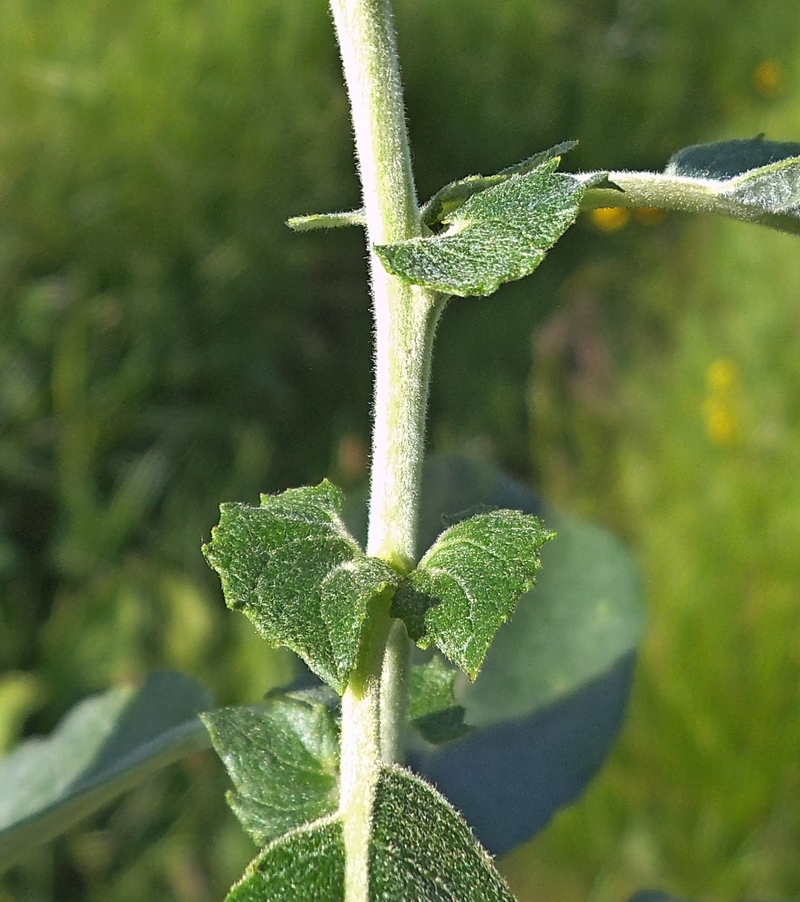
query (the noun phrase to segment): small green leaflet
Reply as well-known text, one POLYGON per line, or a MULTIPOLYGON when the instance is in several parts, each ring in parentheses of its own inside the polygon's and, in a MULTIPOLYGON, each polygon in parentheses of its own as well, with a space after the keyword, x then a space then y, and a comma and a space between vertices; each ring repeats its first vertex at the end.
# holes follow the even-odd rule
POLYGON ((510 618, 519 598, 534 585, 541 545, 555 536, 538 518, 512 510, 500 510, 476 515, 460 522, 443 532, 399 589, 393 603, 393 615, 404 620, 410 637, 422 648, 435 645, 473 679, 477 676, 489 647, 500 625, 510 618))
POLYGON ((438 656, 434 656, 430 661, 412 668, 410 680, 408 716, 413 726, 427 742, 436 745, 443 744, 467 734, 471 730, 464 722, 465 708, 456 701, 454 690, 458 672, 448 665, 438 656))
POLYGON ((401 578, 386 562, 365 555, 338 515, 344 501, 340 491, 325 479, 319 486, 290 489, 276 496, 262 496, 260 508, 238 503, 222 505, 220 523, 212 532, 212 541, 202 549, 210 565, 219 573, 228 607, 243 611, 267 640, 276 645, 285 645, 300 655, 312 670, 341 694, 356 663, 362 629, 369 604, 401 578))
POLYGON ((286 224, 294 231, 309 231, 330 228, 337 228, 355 226, 366 227, 366 217, 363 209, 335 213, 303 215, 289 218, 286 224))
MULTIPOLYGON (((571 150, 577 145, 577 141, 566 141, 490 176, 474 175, 450 183, 438 191, 420 210, 423 223, 428 227, 435 230, 443 222, 444 217, 452 213, 474 194, 507 180, 513 175, 526 173, 547 160, 557 157, 571 150)), ((344 212, 313 214, 290 217, 286 223, 293 231, 305 231, 352 226, 366 227, 366 212, 362 209, 344 212)))
POLYGON ((374 250, 388 271, 410 283, 448 294, 460 296, 487 296, 506 282, 519 279, 533 272, 549 250, 577 218, 581 198, 587 188, 604 180, 606 174, 597 174, 589 179, 555 172, 560 159, 555 156, 530 171, 512 175, 500 183, 475 193, 442 220, 445 228, 437 234, 388 245, 376 246, 374 250))
POLYGON ((273 698, 259 708, 223 708, 202 715, 215 749, 223 761, 236 789, 227 794, 228 803, 254 842, 261 846, 306 823, 334 813, 338 804, 338 776, 339 736, 326 705, 312 699, 286 695, 273 698))

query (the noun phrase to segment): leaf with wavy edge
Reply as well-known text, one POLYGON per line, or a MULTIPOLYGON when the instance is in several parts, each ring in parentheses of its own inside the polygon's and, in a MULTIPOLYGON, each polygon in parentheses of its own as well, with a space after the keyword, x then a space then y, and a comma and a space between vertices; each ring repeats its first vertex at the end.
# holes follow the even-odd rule
POLYGON ((401 585, 394 599, 392 614, 404 620, 410 637, 423 649, 435 645, 473 679, 477 676, 486 654, 500 625, 509 619, 520 597, 534 585, 541 546, 555 535, 537 518, 517 511, 501 510, 476 515, 457 523, 444 531, 421 559, 418 566, 401 585))
POLYGON ((260 508, 238 503, 222 504, 220 523, 212 532, 212 540, 203 550, 210 565, 220 574, 227 606, 244 612, 267 641, 293 649, 324 680, 341 694, 356 663, 362 629, 369 607, 388 588, 400 582, 399 574, 381 560, 366 556, 339 516, 344 496, 327 479, 317 486, 291 489, 277 495, 262 495, 260 508))

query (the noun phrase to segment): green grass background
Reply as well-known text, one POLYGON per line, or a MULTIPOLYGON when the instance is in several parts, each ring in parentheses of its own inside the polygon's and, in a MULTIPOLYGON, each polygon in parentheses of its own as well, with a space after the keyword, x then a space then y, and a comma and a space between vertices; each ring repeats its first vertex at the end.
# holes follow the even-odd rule
MULTIPOLYGON (((281 223, 292 214, 357 205, 346 104, 324 0, 145 0, 141 2, 5 0, 0 6, 0 750, 52 725, 82 695, 158 667, 177 667, 210 685, 221 702, 249 702, 292 677, 289 658, 265 648, 244 619, 228 614, 199 553, 221 502, 330 476, 351 490, 364 479, 370 392, 370 326, 359 233, 292 236, 281 223)), ((645 575, 650 621, 627 725, 613 757, 583 801, 558 817, 546 833, 502 863, 521 900, 620 900, 648 885, 702 900, 800 897, 800 661, 800 257, 796 240, 742 225, 674 217, 651 223, 634 218, 616 232, 581 219, 535 276, 490 298, 453 303, 441 327, 431 403, 431 445, 483 455, 539 486, 551 500, 617 530, 636 551, 645 575), (726 416, 728 432, 708 429, 714 410, 726 416), (733 375, 724 388, 713 381, 714 365, 733 375)), ((568 137, 582 139, 566 168, 661 167, 674 150, 694 141, 757 135, 797 140, 800 131, 800 10, 793 0, 754 2, 396 0, 415 164, 422 197, 461 174, 495 170, 568 137)), ((10 872, 0 884, 1 902, 219 900, 254 851, 222 801, 225 779, 212 757, 198 755, 10 872)))

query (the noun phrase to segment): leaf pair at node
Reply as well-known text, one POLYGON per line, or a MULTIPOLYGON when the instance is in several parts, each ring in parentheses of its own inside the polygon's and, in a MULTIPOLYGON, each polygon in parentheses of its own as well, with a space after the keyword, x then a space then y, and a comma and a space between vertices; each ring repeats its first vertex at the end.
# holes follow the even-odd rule
POLYGON ((227 606, 243 611, 270 643, 287 646, 301 656, 313 671, 341 694, 357 664, 362 632, 372 605, 391 605, 391 613, 405 622, 410 637, 423 649, 435 645, 474 680, 499 626, 510 617, 520 596, 534 585, 541 545, 553 536, 537 518, 517 511, 495 511, 478 514, 445 530, 411 573, 405 576, 380 559, 367 556, 347 530, 340 516, 344 497, 328 480, 318 486, 291 489, 274 496, 262 496, 260 508, 239 504, 223 504, 220 522, 204 552, 211 566, 220 574, 227 606))

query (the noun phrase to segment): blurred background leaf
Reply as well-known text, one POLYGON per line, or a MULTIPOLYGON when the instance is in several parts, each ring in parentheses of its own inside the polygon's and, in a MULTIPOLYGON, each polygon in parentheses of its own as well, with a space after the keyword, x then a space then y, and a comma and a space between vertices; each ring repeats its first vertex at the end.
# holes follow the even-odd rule
MULTIPOLYGON (((0 725, 2 742, 49 730, 79 697, 159 667, 173 667, 200 678, 222 703, 251 702, 291 678, 292 664, 224 610, 218 585, 199 554, 222 500, 256 501, 259 493, 330 477, 349 488, 364 479, 370 395, 370 333, 362 238, 356 230, 292 236, 281 223, 290 215, 358 205, 345 100, 325 0, 74 2, 5 1, 0 6, 0 725)), ((646 885, 689 899, 788 898, 800 893, 800 765, 800 559, 799 257, 795 240, 737 224, 596 210, 564 238, 532 280, 505 287, 493 300, 455 304, 442 322, 431 403, 431 444, 438 450, 467 450, 503 465, 561 508, 611 527, 632 546, 644 570, 652 624, 637 673, 630 719, 616 753, 586 798, 502 864, 521 900, 620 900, 646 885)), ((690 0, 495 0, 396 0, 420 197, 469 172, 492 172, 567 138, 581 138, 566 168, 661 168, 674 150, 696 142, 766 134, 775 141, 799 139, 800 10, 794 0, 695 3, 690 0)), ((140 899, 216 900, 253 854, 224 803, 222 767, 198 755, 6 875, 0 900, 133 902, 140 899)))

